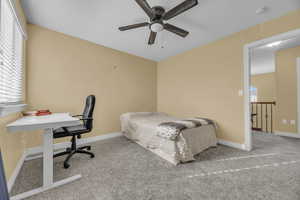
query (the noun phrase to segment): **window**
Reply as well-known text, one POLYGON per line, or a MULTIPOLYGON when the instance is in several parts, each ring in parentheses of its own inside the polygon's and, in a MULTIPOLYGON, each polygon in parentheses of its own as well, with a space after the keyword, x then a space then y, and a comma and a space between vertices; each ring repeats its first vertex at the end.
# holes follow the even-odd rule
POLYGON ((251 102, 257 102, 257 88, 256 88, 252 86, 251 85, 250 92, 250 98, 251 102))
POLYGON ((14 103, 22 101, 22 54, 23 44, 22 34, 18 26, 9 4, 7 0, 1 0, 1 13, 0 46, 1 46, 0 53, 0 103, 14 103))
POLYGON ((9 0, 0 0, 0 50, 0 108, 4 108, 4 105, 8 106, 19 104, 23 101, 22 76, 23 66, 23 36, 22 31, 19 24, 14 11, 12 5, 9 0))

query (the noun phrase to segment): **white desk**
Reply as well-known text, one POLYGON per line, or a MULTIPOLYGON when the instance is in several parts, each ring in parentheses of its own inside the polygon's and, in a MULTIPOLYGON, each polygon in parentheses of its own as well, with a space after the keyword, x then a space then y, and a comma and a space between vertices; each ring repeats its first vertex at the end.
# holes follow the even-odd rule
POLYGON ((76 180, 82 177, 81 175, 77 175, 57 182, 53 182, 53 130, 60 127, 69 126, 79 125, 81 121, 77 118, 72 117, 67 113, 57 113, 52 115, 42 116, 32 116, 24 117, 19 119, 14 122, 7 125, 7 130, 11 132, 21 131, 25 131, 44 130, 43 139, 43 186, 39 188, 11 197, 11 200, 16 200, 23 199, 28 197, 42 192, 65 184, 76 180))

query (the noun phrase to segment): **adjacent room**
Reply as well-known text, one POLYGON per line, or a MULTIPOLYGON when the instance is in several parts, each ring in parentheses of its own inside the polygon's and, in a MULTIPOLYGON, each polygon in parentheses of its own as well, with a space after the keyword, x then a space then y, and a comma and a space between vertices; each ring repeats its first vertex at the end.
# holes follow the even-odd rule
POLYGON ((300 200, 300 1, 240 0, 122 0, 99 1, 65 0, 39 1, 30 0, 0 0, 0 200, 194 200, 204 199, 217 200, 253 199, 300 200))
POLYGON ((300 57, 299 53, 300 41, 300 35, 286 40, 281 40, 257 47, 252 50, 251 65, 251 89, 250 87, 251 99, 252 130, 262 132, 275 134, 285 136, 297 137, 298 130, 296 122, 298 118, 297 114, 298 110, 297 106, 298 90, 300 81, 298 75, 298 61, 300 57))
POLYGON ((299 91, 300 87, 300 35, 291 36, 284 34, 281 39, 275 39, 274 41, 264 43, 251 49, 251 70, 251 82, 249 91, 250 93, 251 124, 253 144, 253 149, 266 148, 272 148, 278 153, 286 152, 287 153, 294 153, 298 152, 299 128, 299 100, 300 95, 299 91))

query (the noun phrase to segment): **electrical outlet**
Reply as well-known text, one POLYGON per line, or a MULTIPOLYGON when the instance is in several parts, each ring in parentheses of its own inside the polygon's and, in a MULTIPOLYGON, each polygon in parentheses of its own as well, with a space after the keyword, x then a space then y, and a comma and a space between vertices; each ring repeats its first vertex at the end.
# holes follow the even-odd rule
POLYGON ((296 123, 296 121, 294 120, 290 120, 290 124, 293 125, 297 124, 296 123))
POLYGON ((288 123, 286 119, 282 119, 282 123, 285 124, 287 124, 288 123))

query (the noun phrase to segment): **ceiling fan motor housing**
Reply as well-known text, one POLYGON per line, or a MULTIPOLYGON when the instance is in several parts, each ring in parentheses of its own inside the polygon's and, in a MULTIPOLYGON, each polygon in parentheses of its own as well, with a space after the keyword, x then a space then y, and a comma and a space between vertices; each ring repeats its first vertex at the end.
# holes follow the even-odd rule
POLYGON ((148 4, 147 0, 135 0, 137 4, 141 7, 150 19, 150 22, 145 22, 126 26, 120 27, 119 28, 120 31, 125 31, 139 28, 148 26, 150 30, 150 34, 148 42, 149 45, 153 45, 155 42, 156 37, 158 32, 165 30, 173 33, 181 37, 185 38, 189 33, 189 32, 185 30, 171 24, 165 22, 185 12, 198 5, 198 0, 186 0, 173 8, 166 12, 164 8, 160 6, 156 6, 152 7, 148 4))
POLYGON ((151 24, 149 26, 150 30, 157 33, 158 32, 162 31, 164 27, 162 17, 163 19, 163 14, 165 13, 165 9, 163 7, 159 6, 156 6, 152 8, 153 12, 155 13, 155 17, 151 18, 151 24))
POLYGON ((162 20, 162 18, 165 12, 165 9, 163 7, 159 6, 156 6, 152 8, 153 12, 155 13, 155 17, 151 19, 151 22, 158 21, 162 20))

